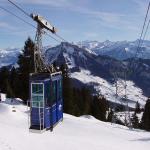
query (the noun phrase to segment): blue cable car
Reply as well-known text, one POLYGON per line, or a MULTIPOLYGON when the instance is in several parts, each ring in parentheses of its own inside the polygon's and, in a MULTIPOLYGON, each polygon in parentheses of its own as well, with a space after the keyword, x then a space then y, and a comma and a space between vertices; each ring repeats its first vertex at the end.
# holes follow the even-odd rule
POLYGON ((30 130, 46 130, 50 129, 52 131, 54 126, 58 123, 58 122, 63 120, 63 108, 62 89, 62 76, 60 72, 56 72, 58 73, 47 74, 49 73, 42 73, 30 74, 30 130))

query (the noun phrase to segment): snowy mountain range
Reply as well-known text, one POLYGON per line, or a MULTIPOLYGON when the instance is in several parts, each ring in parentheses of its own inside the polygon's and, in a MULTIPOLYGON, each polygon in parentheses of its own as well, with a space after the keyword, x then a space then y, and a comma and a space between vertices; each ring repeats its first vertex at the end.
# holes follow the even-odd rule
MULTIPOLYGON (((77 45, 78 45, 82 48, 90 49, 91 50, 98 55, 104 55, 112 57, 117 59, 122 60, 129 58, 135 57, 135 56, 137 52, 137 48, 138 46, 139 40, 133 41, 122 41, 112 42, 108 40, 107 40, 103 42, 93 41, 86 41, 78 42, 77 45)), ((147 40, 143 41, 139 50, 138 51, 139 52, 137 56, 138 57, 146 59, 150 59, 150 41, 145 41, 147 40)))
MULTIPOLYGON (((104 55, 99 55, 97 50, 96 52, 96 48, 100 47, 100 43, 95 41, 93 42, 86 42, 87 46, 86 44, 83 49, 83 47, 67 43, 63 43, 55 47, 47 47, 45 51, 46 58, 47 62, 52 63, 50 62, 56 61, 59 65, 66 63, 68 66, 72 80, 73 85, 80 88, 85 85, 89 87, 94 93, 98 93, 104 95, 110 102, 117 103, 122 105, 126 105, 126 102, 123 101, 122 97, 124 97, 124 89, 116 100, 115 90, 116 91, 114 79, 114 73, 119 72, 118 76, 119 78, 119 83, 124 82, 123 72, 130 68, 127 75, 127 99, 129 103, 130 107, 134 107, 137 100, 144 107, 145 102, 150 94, 150 59, 142 59, 138 60, 138 59, 134 61, 134 67, 130 65, 132 61, 130 59, 124 60, 120 60, 104 55)), ((8 49, 6 50, 1 50, 0 55, 0 66, 4 66, 12 64, 12 65, 16 64, 18 54, 20 54, 20 49, 8 49)), ((114 42, 107 41, 103 42, 103 46, 107 47, 111 46, 114 47, 114 42)), ((120 42, 116 45, 125 45, 127 46, 127 42, 120 42)), ((147 42, 147 47, 150 46, 150 42, 145 40, 145 45, 147 42)), ((136 43, 130 41, 130 46, 136 43)))
MULTIPOLYGON (((130 60, 122 61, 106 56, 96 55, 92 50, 83 48, 79 48, 78 46, 66 43, 62 43, 62 44, 47 50, 46 54, 48 61, 52 60, 54 58, 59 65, 65 63, 67 63, 68 67, 70 71, 70 76, 73 80, 73 85, 80 87, 87 85, 97 93, 104 95, 110 102, 114 102, 123 105, 127 103, 122 101, 122 97, 124 96, 124 91, 120 93, 120 97, 118 97, 116 101, 115 89, 116 91, 115 86, 114 77, 113 73, 119 71, 117 72, 122 72, 126 70, 129 66, 128 65, 130 64, 130 60)), ((136 62, 135 68, 139 68, 134 70, 134 74, 130 72, 127 78, 127 99, 130 106, 130 107, 134 107, 135 106, 135 102, 138 100, 142 107, 147 99, 146 95, 147 96, 150 95, 150 89, 149 91, 150 83, 146 81, 150 81, 150 60, 146 60, 140 59, 142 60, 134 60, 139 62, 136 62)), ((119 82, 124 82, 124 79, 121 73, 119 75, 119 82)))
POLYGON ((21 52, 22 51, 18 48, 8 48, 6 49, 0 49, 0 67, 12 65, 15 65, 17 61, 18 57, 18 56, 21 52))

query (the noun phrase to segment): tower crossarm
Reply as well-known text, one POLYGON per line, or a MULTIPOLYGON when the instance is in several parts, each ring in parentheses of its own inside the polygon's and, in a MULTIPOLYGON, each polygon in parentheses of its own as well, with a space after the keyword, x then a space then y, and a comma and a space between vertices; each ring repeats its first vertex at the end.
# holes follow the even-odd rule
POLYGON ((52 26, 50 22, 49 22, 41 16, 39 15, 33 14, 33 13, 29 16, 31 16, 31 18, 39 24, 40 24, 41 27, 46 29, 53 33, 56 33, 56 28, 53 26, 52 26))

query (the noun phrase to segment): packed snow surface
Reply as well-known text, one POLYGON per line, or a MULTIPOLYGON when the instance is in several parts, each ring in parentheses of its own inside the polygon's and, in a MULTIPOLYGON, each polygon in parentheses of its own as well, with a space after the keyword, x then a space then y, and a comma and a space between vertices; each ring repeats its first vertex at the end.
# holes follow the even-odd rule
POLYGON ((6 102, 0 103, 0 150, 51 150, 49 149, 56 150, 114 150, 130 150, 134 149, 139 150, 149 150, 150 146, 150 136, 149 132, 144 131, 140 130, 133 130, 135 129, 130 130, 124 126, 116 125, 112 125, 109 123, 102 122, 97 120, 93 117, 88 116, 76 117, 66 114, 64 114, 64 118, 63 122, 59 124, 55 127, 53 132, 47 131, 41 134, 29 132, 28 127, 28 115, 27 108, 20 101, 16 100, 12 103, 8 99, 6 102))

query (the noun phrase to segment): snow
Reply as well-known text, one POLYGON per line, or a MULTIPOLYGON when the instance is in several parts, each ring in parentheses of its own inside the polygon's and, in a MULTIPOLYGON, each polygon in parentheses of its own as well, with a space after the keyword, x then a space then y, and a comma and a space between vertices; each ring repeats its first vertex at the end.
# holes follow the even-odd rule
POLYGON ((47 64, 51 64, 56 60, 60 53, 60 52, 62 50, 57 47, 53 48, 52 48, 45 50, 46 54, 45 52, 45 63, 47 64))
POLYGON ((75 65, 75 61, 72 55, 70 55, 67 53, 63 52, 63 55, 65 59, 65 61, 69 69, 73 68, 77 65, 75 65))
POLYGON ((5 101, 6 99, 6 94, 4 93, 0 93, 0 101, 5 101))
POLYGON ((84 118, 94 120, 96 120, 96 118, 90 115, 84 115, 80 116, 80 118, 84 118))
POLYGON ((96 55, 97 55, 95 52, 87 48, 85 48, 86 51, 91 54, 96 55))
POLYGON ((77 42, 77 46, 78 44, 81 48, 84 47, 89 47, 87 48, 92 49, 98 46, 99 43, 96 41, 80 41, 82 42, 77 42))
MULTIPOLYGON (((74 78, 86 84, 93 85, 94 85, 95 89, 101 94, 105 96, 107 100, 118 103, 125 105, 127 103, 120 101, 120 97, 116 102, 115 92, 116 90, 115 85, 110 83, 104 79, 97 76, 93 76, 89 70, 86 70, 81 68, 81 70, 82 71, 78 72, 71 73, 71 78, 74 78)), ((127 99, 129 99, 129 106, 133 108, 135 107, 135 103, 138 101, 143 108, 145 104, 145 103, 147 99, 148 98, 143 95, 143 91, 139 88, 135 86, 134 82, 130 81, 127 81, 127 99)), ((124 93, 124 91, 121 91, 119 96, 122 97, 123 97, 124 93)), ((120 79, 120 82, 122 82, 124 81, 120 79)), ((121 90, 122 87, 120 87, 121 90)), ((121 84, 119 85, 121 86, 121 84)))
POLYGON ((87 59, 83 53, 84 52, 79 52, 79 56, 84 59, 87 60, 87 59))
POLYGON ((129 48, 127 47, 126 46, 125 51, 129 51, 129 48))
POLYGON ((10 48, 6 48, 8 49, 0 49, 0 67, 11 65, 16 65, 16 63, 18 59, 19 58, 17 58, 20 53, 21 55, 21 52, 19 48, 12 48, 14 49, 10 48))
POLYGON ((74 48, 68 45, 63 44, 63 48, 65 48, 68 54, 73 54, 74 52, 74 48))
MULTIPOLYGON (((124 111, 126 112, 120 112, 116 113, 118 119, 122 121, 124 124, 125 122, 125 117, 127 120, 129 122, 128 112, 130 116, 132 119, 132 115, 136 112, 132 111, 129 111, 131 112, 124 111), (127 115, 127 116, 124 115, 128 114, 127 115), (127 117, 128 118, 126 118, 126 117, 127 117)), ((136 113, 136 116, 138 117, 139 123, 141 121, 143 114, 143 112, 139 113, 136 113)))
MULTIPOLYGON (((104 55, 116 58, 117 59, 122 60, 133 57, 136 53, 137 47, 137 40, 135 41, 111 41, 107 40, 103 42, 97 41, 92 41, 88 40, 88 41, 77 42, 77 45, 81 46, 81 47, 89 49, 98 55, 104 55), (128 55, 124 55, 124 52, 128 53, 126 54, 128 55)), ((137 56, 145 59, 149 59, 150 57, 150 42, 148 41, 143 41, 142 49, 140 49, 140 54, 137 56)))
POLYGON ((106 150, 129 150, 133 149, 139 150, 143 149, 145 150, 149 150, 150 144, 150 139, 149 132, 144 131, 140 130, 130 130, 126 127, 119 125, 112 124, 99 121, 91 117, 84 116, 80 117, 75 117, 64 113, 64 118, 63 122, 59 124, 55 127, 53 132, 47 131, 41 134, 33 133, 29 132, 27 118, 28 118, 26 106, 22 105, 21 101, 15 100, 11 105, 11 100, 7 100, 7 102, 0 103, 0 150, 34 150, 32 149, 39 150, 51 150, 49 149, 58 150, 106 150), (17 111, 13 113, 12 108, 14 106, 17 111))

